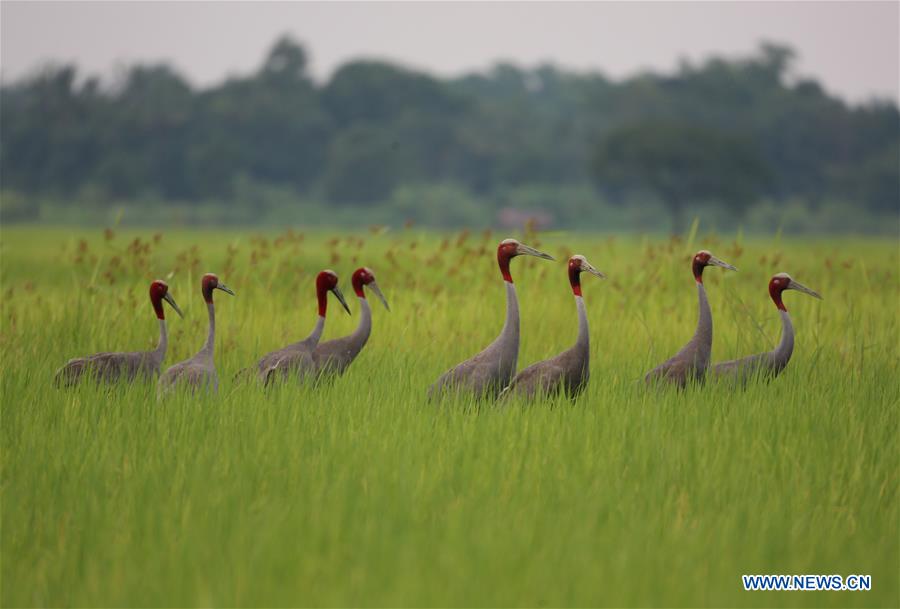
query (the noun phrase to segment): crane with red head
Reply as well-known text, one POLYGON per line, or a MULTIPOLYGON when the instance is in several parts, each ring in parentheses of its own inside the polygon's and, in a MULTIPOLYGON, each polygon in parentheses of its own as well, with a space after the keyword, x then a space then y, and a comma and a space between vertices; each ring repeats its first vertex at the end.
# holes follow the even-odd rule
POLYGON ((234 292, 219 279, 215 274, 207 273, 201 278, 201 292, 206 303, 208 312, 208 333, 206 341, 200 351, 191 358, 178 363, 170 367, 159 379, 158 390, 160 395, 178 386, 185 386, 192 391, 201 390, 218 391, 218 377, 214 362, 215 322, 215 307, 213 299, 213 290, 220 290, 234 297, 234 292))
POLYGON ((703 270, 709 266, 717 266, 737 272, 735 267, 713 256, 709 251, 701 250, 692 257, 692 269, 698 292, 699 306, 699 315, 696 330, 690 341, 672 357, 649 372, 644 379, 647 383, 666 382, 683 387, 692 380, 703 381, 709 366, 713 334, 713 325, 711 312, 703 282, 703 270))
POLYGON ((390 311, 388 303, 376 282, 374 274, 371 269, 365 267, 356 269, 352 276, 352 286, 360 304, 361 314, 357 328, 350 335, 317 344, 313 354, 317 375, 338 375, 343 374, 365 346, 371 333, 372 321, 371 309, 366 298, 366 290, 371 291, 382 303, 386 309, 390 311))
POLYGON ((104 383, 114 383, 118 381, 134 381, 137 377, 151 378, 159 376, 162 363, 166 354, 168 343, 167 325, 163 301, 167 302, 182 318, 182 313, 169 291, 169 286, 163 280, 155 280, 150 284, 149 297, 159 324, 159 340, 156 349, 149 351, 127 352, 104 352, 70 360, 55 373, 55 385, 60 386, 70 386, 78 383, 86 376, 93 380, 104 383))
POLYGON ((768 287, 770 296, 779 312, 782 323, 782 332, 780 341, 774 350, 720 363, 713 366, 713 373, 717 378, 730 379, 744 384, 756 375, 773 378, 782 372, 789 362, 793 352, 795 335, 791 319, 783 300, 783 293, 788 290, 795 290, 821 300, 822 298, 818 293, 794 280, 786 273, 778 273, 771 278, 768 287))
POLYGON ((312 332, 302 340, 267 354, 258 361, 255 371, 260 382, 268 384, 278 379, 285 379, 292 376, 301 379, 315 372, 316 368, 313 353, 318 345, 324 330, 326 318, 329 292, 335 296, 349 315, 350 310, 342 293, 338 286, 338 276, 333 270, 324 270, 317 274, 315 283, 318 308, 318 316, 312 332))
POLYGON ((481 352, 457 365, 443 374, 429 389, 428 396, 433 397, 445 391, 470 392, 477 397, 496 397, 508 385, 516 371, 520 333, 520 319, 517 295, 510 271, 510 262, 514 258, 523 254, 549 260, 554 260, 552 256, 520 243, 514 239, 506 239, 499 244, 497 252, 497 261, 506 289, 506 320, 499 336, 481 352))
POLYGON ((550 395, 562 391, 573 399, 585 388, 589 378, 589 330, 586 309, 582 295, 581 274, 586 272, 605 280, 605 275, 588 262, 584 256, 575 254, 569 259, 567 269, 570 285, 575 299, 578 318, 578 335, 574 346, 554 357, 531 365, 516 375, 503 394, 510 396, 515 395, 531 398, 550 395))

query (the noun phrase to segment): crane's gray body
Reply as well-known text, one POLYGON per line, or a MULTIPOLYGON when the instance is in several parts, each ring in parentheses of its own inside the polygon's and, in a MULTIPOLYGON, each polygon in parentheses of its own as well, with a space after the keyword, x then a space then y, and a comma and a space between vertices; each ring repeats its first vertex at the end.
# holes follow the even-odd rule
POLYGON ((520 319, 516 292, 513 282, 505 282, 507 309, 505 323, 499 336, 481 352, 444 373, 430 388, 428 393, 429 397, 448 390, 473 392, 478 397, 496 397, 510 383, 516 370, 519 345, 520 319))
POLYGON ((360 305, 360 321, 353 333, 343 337, 318 344, 313 353, 313 358, 317 374, 322 375, 338 375, 343 374, 365 345, 371 333, 372 321, 371 309, 365 297, 359 297, 360 305))
POLYGON ((316 368, 313 353, 318 345, 324 329, 325 317, 319 316, 313 330, 309 336, 303 340, 268 354, 258 361, 258 377, 261 382, 268 384, 279 379, 285 379, 294 376, 299 380, 314 373, 316 368))
POLYGON ((710 362, 713 333, 713 325, 710 307, 703 283, 697 283, 699 304, 699 314, 697 326, 695 333, 689 342, 671 358, 655 368, 646 375, 645 381, 649 383, 658 382, 668 382, 683 387, 692 380, 701 381, 705 378, 710 362))
POLYGON ((60 387, 68 387, 76 384, 86 377, 101 383, 111 384, 122 381, 131 382, 138 378, 150 379, 158 377, 166 354, 168 342, 166 320, 159 319, 160 336, 157 348, 152 351, 124 352, 104 352, 70 360, 55 373, 55 384, 60 387))
POLYGON ((202 349, 193 357, 173 365, 165 371, 158 381, 158 392, 160 396, 179 385, 188 386, 192 391, 201 390, 209 390, 215 393, 218 388, 218 379, 214 361, 215 319, 214 303, 207 303, 209 322, 208 336, 202 349))
POLYGON ((794 345, 794 331, 790 316, 787 311, 779 310, 782 322, 782 332, 780 342, 774 350, 716 364, 713 368, 713 373, 717 378, 732 379, 743 384, 756 375, 775 377, 786 367, 790 360, 794 345))
POLYGON ((542 395, 549 395, 563 390, 571 398, 576 397, 585 387, 589 379, 589 330, 585 305, 582 296, 575 296, 578 315, 578 335, 575 345, 569 349, 550 359, 533 364, 522 371, 513 379, 506 393, 532 398, 542 395))

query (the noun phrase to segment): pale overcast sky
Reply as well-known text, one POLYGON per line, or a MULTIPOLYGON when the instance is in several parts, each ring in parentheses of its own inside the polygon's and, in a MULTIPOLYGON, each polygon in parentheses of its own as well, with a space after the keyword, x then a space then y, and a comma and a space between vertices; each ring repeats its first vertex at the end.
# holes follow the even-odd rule
POLYGON ((751 53, 762 39, 791 44, 800 54, 797 73, 818 78, 828 90, 852 101, 900 96, 900 4, 896 2, 744 2, 516 3, 301 2, 291 3, 229 2, 6 2, 0 3, 2 79, 7 83, 45 61, 74 62, 88 72, 110 77, 116 69, 134 62, 170 62, 195 84, 206 85, 255 69, 276 36, 288 32, 308 47, 313 74, 321 81, 345 60, 361 57, 383 58, 446 76, 484 68, 501 59, 529 66, 545 61, 580 70, 598 70, 615 79, 646 69, 673 71, 681 57, 698 62, 712 53, 733 56, 751 53))

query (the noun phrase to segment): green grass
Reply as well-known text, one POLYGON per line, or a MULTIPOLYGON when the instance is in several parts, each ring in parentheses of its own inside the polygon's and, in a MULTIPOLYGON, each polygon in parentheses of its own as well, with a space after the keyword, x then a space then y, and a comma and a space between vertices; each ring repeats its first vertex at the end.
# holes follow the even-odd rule
MULTIPOLYGON (((90 606, 450 605, 557 606, 896 606, 900 604, 898 542, 898 250, 895 241, 751 239, 699 235, 686 241, 555 234, 522 240, 558 256, 584 253, 610 280, 583 279, 592 337, 591 383, 575 406, 561 401, 500 409, 453 402, 437 408, 424 402, 425 389, 442 371, 489 343, 501 327, 505 303, 493 252, 500 235, 445 235, 412 231, 345 235, 254 235, 229 231, 167 232, 154 244, 151 233, 127 232, 105 239, 100 232, 19 228, 2 233, 2 605, 90 606), (313 273, 334 267, 349 294, 349 274, 358 265, 372 266, 394 312, 375 306, 371 341, 346 376, 325 387, 284 387, 270 392, 231 384, 231 374, 271 349, 306 335, 314 321, 313 273), (219 396, 174 396, 158 404, 153 385, 60 392, 51 387, 52 372, 69 358, 104 350, 152 348, 157 325, 146 296, 149 279, 166 278, 187 319, 171 318, 167 365, 194 354, 205 337, 206 318, 198 283, 203 271, 216 271, 238 296, 217 295, 219 328, 216 359, 222 381, 219 396), (781 378, 740 391, 714 384, 685 391, 648 391, 636 380, 689 339, 696 321, 696 299, 688 257, 701 246, 741 268, 737 274, 710 268, 706 279, 715 321, 714 361, 772 348, 781 323, 765 289, 770 274, 783 270, 825 296, 822 302, 792 291, 785 298, 798 334, 793 360, 781 378), (872 574, 870 592, 744 593, 739 576, 746 573, 872 574)), ((521 367, 567 348, 576 336, 576 317, 562 262, 516 259, 512 265, 522 304, 521 367)), ((356 324, 332 302, 326 338, 347 334, 356 324)))

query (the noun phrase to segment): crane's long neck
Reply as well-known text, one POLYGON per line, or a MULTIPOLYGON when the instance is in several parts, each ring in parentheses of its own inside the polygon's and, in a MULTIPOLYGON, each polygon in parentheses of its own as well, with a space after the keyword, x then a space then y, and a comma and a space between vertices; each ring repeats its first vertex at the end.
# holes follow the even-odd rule
POLYGON ((325 315, 320 314, 312 331, 306 339, 303 341, 307 343, 312 347, 315 347, 319 342, 323 333, 325 325, 325 315))
POLYGON ((154 359, 158 362, 162 362, 166 353, 168 344, 167 323, 165 319, 159 319, 159 340, 157 348, 153 351, 154 359))
POLYGON ((575 348, 583 353, 586 362, 589 355, 589 329, 585 303, 582 296, 576 295, 575 299, 578 317, 578 333, 575 348))
POLYGON ((510 377, 515 373, 519 346, 520 326, 520 319, 517 295, 514 285, 511 281, 505 281, 507 310, 505 322, 497 341, 500 346, 500 362, 501 370, 510 377))
POLYGON ((361 350, 367 341, 370 335, 372 322, 371 315, 371 309, 367 299, 364 297, 358 297, 360 304, 360 320, 354 332, 350 335, 351 341, 351 346, 357 350, 361 350))
POLYGON ((713 324, 711 312, 705 289, 702 283, 697 282, 699 305, 699 314, 697 326, 694 337, 694 340, 698 342, 706 349, 711 350, 713 334, 713 324))
POLYGON ((213 302, 211 301, 207 303, 209 323, 208 334, 205 345, 204 346, 200 353, 203 357, 207 358, 209 362, 212 362, 214 351, 215 329, 215 311, 213 302))
POLYGON ((506 290, 506 302, 507 308, 505 322, 500 335, 507 338, 515 338, 517 344, 518 342, 520 322, 519 309, 517 295, 513 282, 505 282, 506 290))
POLYGON ((787 365, 791 357, 794 345, 794 330, 789 313, 785 310, 779 310, 782 322, 782 332, 780 342, 773 352, 774 361, 776 365, 781 368, 787 365))

